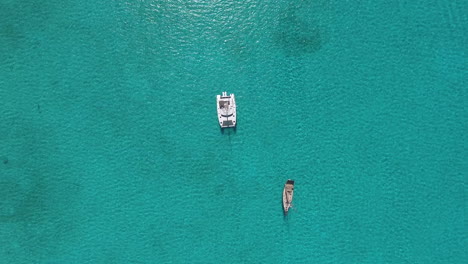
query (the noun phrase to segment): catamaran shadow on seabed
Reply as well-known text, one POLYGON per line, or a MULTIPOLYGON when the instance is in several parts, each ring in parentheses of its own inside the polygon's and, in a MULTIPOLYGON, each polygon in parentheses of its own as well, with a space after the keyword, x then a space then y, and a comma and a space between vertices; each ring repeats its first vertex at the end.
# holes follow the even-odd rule
POLYGON ((236 134, 237 128, 238 127, 232 127, 230 128, 220 128, 221 135, 222 134, 228 134, 226 135, 236 134))

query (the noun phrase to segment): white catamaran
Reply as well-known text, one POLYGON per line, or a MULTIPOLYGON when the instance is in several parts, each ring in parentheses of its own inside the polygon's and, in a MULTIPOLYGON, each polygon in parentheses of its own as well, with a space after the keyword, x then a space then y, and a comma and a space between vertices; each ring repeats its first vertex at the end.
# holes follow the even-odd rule
POLYGON ((234 94, 227 95, 227 92, 223 92, 222 95, 217 95, 217 110, 219 123, 221 127, 222 128, 236 127, 236 107, 235 98, 234 94))

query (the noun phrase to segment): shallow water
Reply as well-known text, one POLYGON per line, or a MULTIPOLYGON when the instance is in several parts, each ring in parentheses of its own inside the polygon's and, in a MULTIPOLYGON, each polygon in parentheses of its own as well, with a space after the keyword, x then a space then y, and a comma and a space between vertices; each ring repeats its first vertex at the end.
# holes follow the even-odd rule
POLYGON ((43 2, 9 0, 0 5, 0 196, 0 263, 460 263, 466 258, 464 225, 466 157, 466 40, 467 6, 460 1, 365 2, 321 1, 140 1, 91 3, 55 0, 43 2), (221 132, 216 120, 215 95, 224 91, 235 93, 238 106, 238 129, 221 132), (284 218, 281 207, 281 189, 288 178, 295 179, 294 209, 284 218))

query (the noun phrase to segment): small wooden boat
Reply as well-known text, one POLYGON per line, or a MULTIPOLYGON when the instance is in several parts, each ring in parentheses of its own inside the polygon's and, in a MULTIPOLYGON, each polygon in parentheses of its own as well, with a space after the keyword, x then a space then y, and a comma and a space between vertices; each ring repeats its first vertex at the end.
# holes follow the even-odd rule
POLYGON ((284 214, 286 215, 288 212, 289 208, 293 207, 292 206, 292 202, 294 189, 294 181, 290 179, 288 179, 284 186, 283 195, 283 206, 284 214))

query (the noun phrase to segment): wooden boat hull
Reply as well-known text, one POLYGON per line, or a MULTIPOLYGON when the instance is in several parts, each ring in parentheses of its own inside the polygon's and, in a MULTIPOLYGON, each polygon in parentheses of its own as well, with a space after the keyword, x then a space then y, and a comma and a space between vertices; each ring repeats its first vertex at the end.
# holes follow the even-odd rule
POLYGON ((289 210, 292 206, 292 202, 294 191, 294 181, 289 179, 288 179, 284 186, 283 193, 283 210, 285 215, 287 214, 289 210))

